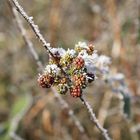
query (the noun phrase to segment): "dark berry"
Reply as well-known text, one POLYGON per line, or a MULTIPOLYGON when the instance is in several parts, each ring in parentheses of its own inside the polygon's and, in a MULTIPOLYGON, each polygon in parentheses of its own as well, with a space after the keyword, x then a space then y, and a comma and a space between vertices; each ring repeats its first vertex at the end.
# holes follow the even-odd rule
POLYGON ((87 73, 88 79, 89 84, 90 83, 94 81, 95 79, 95 75, 91 73, 87 73))

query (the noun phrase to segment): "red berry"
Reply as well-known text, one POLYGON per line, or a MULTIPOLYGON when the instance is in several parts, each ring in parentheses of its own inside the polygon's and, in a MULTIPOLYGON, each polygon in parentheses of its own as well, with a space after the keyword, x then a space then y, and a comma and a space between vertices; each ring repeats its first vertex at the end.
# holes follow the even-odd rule
POLYGON ((81 69, 84 65, 84 59, 82 57, 78 57, 74 59, 74 64, 76 67, 76 69, 81 69))
POLYGON ((85 88, 86 83, 86 79, 85 75, 81 74, 77 75, 74 75, 72 79, 73 79, 73 82, 75 86, 84 86, 85 88))
POLYGON ((42 88, 50 88, 54 81, 54 78, 49 75, 41 74, 43 75, 39 75, 38 80, 37 80, 39 84, 42 88))
POLYGON ((71 96, 76 97, 80 97, 82 95, 82 91, 80 87, 81 86, 76 86, 72 88, 71 87, 70 92, 71 96))

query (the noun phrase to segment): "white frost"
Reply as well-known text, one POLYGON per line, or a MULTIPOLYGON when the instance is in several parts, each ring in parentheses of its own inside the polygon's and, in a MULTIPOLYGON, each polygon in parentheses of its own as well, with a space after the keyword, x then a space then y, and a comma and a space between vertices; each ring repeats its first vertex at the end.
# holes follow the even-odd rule
POLYGON ((96 65, 96 67, 102 71, 103 72, 108 72, 109 70, 109 66, 108 66, 111 62, 110 58, 108 56, 102 55, 100 57, 99 55, 96 65))
POLYGON ((63 57, 61 56, 65 55, 66 51, 62 48, 52 48, 50 49, 53 54, 58 53, 59 53, 60 56, 63 57))
POLYGON ((68 49, 66 52, 66 56, 67 54, 73 57, 74 55, 75 57, 76 51, 72 49, 68 49))
POLYGON ((53 65, 47 65, 45 69, 44 73, 48 73, 58 75, 60 74, 60 68, 55 64, 51 64, 53 65))

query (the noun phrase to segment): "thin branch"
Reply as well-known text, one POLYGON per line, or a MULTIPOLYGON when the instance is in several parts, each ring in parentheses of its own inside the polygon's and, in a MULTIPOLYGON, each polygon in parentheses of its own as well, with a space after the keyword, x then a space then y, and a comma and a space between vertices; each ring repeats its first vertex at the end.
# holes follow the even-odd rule
POLYGON ((40 62, 39 57, 37 53, 34 49, 33 44, 29 39, 27 35, 27 33, 25 29, 24 27, 23 29, 23 25, 21 19, 20 21, 20 17, 19 17, 17 12, 15 8, 13 7, 12 6, 12 10, 16 21, 19 29, 21 32, 23 38, 27 46, 30 51, 30 52, 35 60, 37 64, 37 65, 41 72, 43 69, 43 65, 41 61, 40 62))
POLYGON ((86 108, 91 116, 91 119, 96 126, 102 134, 106 140, 111 140, 111 139, 108 134, 107 130, 101 126, 97 118, 96 117, 96 116, 91 106, 88 102, 87 100, 86 102, 86 100, 83 96, 81 97, 80 98, 82 102, 86 107, 86 108))
MULTIPOLYGON (((19 16, 15 8, 13 6, 12 8, 13 14, 17 23, 19 29, 22 35, 25 42, 26 43, 29 50, 37 64, 38 68, 41 70, 43 70, 43 65, 41 61, 40 62, 39 57, 35 49, 33 44, 29 38, 28 39, 27 33, 19 16)), ((86 135, 84 128, 78 119, 74 114, 74 113, 72 109, 71 110, 67 102, 62 98, 61 97, 56 91, 54 88, 52 88, 55 98, 57 98, 59 102, 63 108, 63 109, 67 109, 68 110, 68 114, 69 116, 73 121, 75 125, 81 133, 85 133, 86 135)))
POLYGON ((49 47, 50 47, 50 44, 46 42, 46 41, 43 36, 40 32, 39 27, 38 29, 38 25, 35 24, 33 20, 33 17, 29 17, 22 7, 20 5, 17 0, 9 0, 12 1, 16 8, 16 9, 24 18, 30 25, 35 34, 38 38, 47 51, 51 54, 49 47))
POLYGON ((22 15, 27 22, 27 24, 28 22, 30 26, 34 32, 36 36, 42 44, 42 46, 46 49, 49 54, 54 60, 59 68, 60 68, 62 73, 66 76, 69 81, 71 80, 68 78, 68 74, 66 73, 58 62, 58 61, 52 52, 51 53, 50 47, 50 43, 47 43, 45 39, 41 33, 40 32, 38 25, 36 25, 33 19, 33 17, 29 17, 22 7, 18 2, 17 0, 10 0, 8 1, 12 1, 15 6, 17 11, 22 15))
MULTIPOLYGON (((40 32, 39 28, 38 27, 34 22, 32 17, 29 17, 20 5, 17 0, 9 0, 12 1, 15 6, 17 10, 25 19, 30 25, 33 30, 38 38, 41 42, 43 46, 47 49, 48 53, 54 58, 55 58, 53 54, 51 52, 49 48, 49 46, 47 42, 45 40, 43 36, 40 32)), ((87 109, 91 116, 92 120, 97 127, 99 129, 106 140, 111 140, 111 138, 109 138, 107 131, 107 130, 102 127, 99 123, 91 107, 87 101, 82 97, 80 97, 81 100, 87 109)), ((58 62, 57 64, 60 68, 63 73, 67 76, 67 73, 63 70, 59 64, 58 62)))
POLYGON ((105 120, 107 116, 109 107, 111 103, 111 100, 113 95, 110 91, 106 91, 104 94, 104 96, 101 103, 101 106, 98 113, 98 117, 97 117, 101 125, 104 126, 105 120))

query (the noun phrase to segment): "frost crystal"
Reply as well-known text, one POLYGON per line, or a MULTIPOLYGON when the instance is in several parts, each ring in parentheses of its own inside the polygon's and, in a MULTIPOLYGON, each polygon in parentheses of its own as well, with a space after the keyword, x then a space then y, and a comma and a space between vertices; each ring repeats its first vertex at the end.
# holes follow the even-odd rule
POLYGON ((68 49, 66 53, 67 56, 67 54, 70 55, 72 57, 74 57, 76 53, 76 51, 72 49, 68 49))
POLYGON ((60 73, 60 68, 57 68, 59 67, 55 64, 51 64, 53 65, 47 65, 45 69, 44 73, 51 74, 59 75, 60 73))
POLYGON ((49 47, 50 47, 50 43, 46 43, 46 46, 49 47))
POLYGON ((32 15, 31 17, 29 17, 30 20, 34 20, 33 19, 32 15))
POLYGON ((98 59, 98 63, 100 63, 102 65, 107 65, 111 63, 111 62, 110 58, 104 55, 101 55, 98 59))
POLYGON ((82 57, 85 61, 86 62, 88 63, 89 62, 93 64, 97 61, 98 56, 97 53, 92 53, 94 54, 90 55, 85 51, 87 50, 82 50, 79 54, 78 56, 82 57))
POLYGON ((98 68, 99 69, 103 72, 103 73, 108 72, 109 68, 108 66, 111 62, 110 58, 104 55, 101 55, 100 57, 99 55, 96 65, 98 68))
POLYGON ((57 54, 58 53, 61 57, 65 55, 64 54, 67 52, 62 48, 52 48, 50 49, 53 54, 57 54))
POLYGON ((115 74, 112 74, 109 78, 110 80, 115 81, 120 81, 124 80, 125 76, 123 75, 125 74, 119 73, 115 74))

